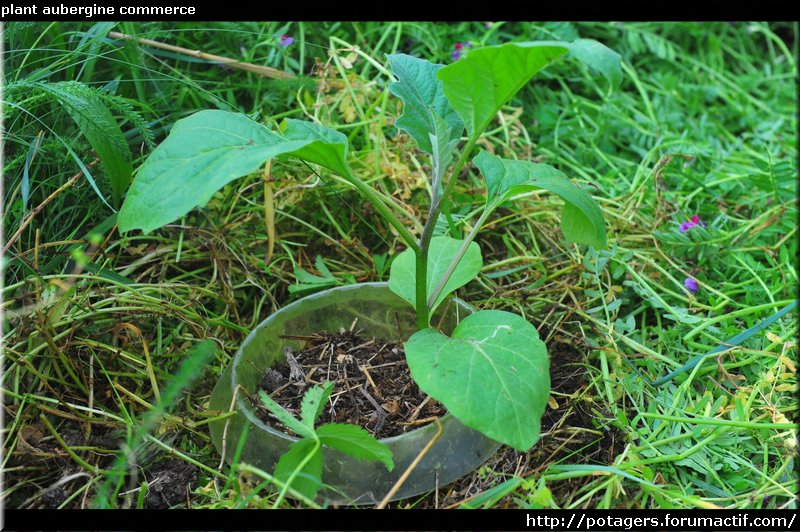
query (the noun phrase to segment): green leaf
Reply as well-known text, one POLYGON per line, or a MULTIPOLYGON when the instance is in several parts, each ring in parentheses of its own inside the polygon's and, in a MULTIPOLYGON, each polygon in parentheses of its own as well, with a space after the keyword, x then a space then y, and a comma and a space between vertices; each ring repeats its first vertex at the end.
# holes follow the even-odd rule
POLYGON ((315 258, 315 267, 326 277, 334 277, 324 262, 321 256, 317 255, 315 258))
POLYGON ((486 47, 470 51, 467 56, 439 70, 437 75, 442 82, 445 96, 464 122, 470 139, 476 139, 483 131, 502 106, 527 83, 534 74, 558 58, 566 54, 568 50, 563 43, 508 43, 503 45, 486 47))
POLYGON ((592 70, 598 72, 607 78, 613 88, 618 87, 622 79, 621 56, 604 45, 596 41, 588 39, 580 39, 566 45, 569 50, 569 56, 574 58, 586 65, 592 70))
MULTIPOLYGON (((446 236, 438 236, 431 239, 428 258, 426 284, 427 288, 426 292, 429 296, 456 255, 463 242, 446 236)), ((398 255, 391 264, 389 283, 390 290, 409 302, 412 306, 416 306, 416 264, 414 250, 407 249, 398 255)), ((469 282, 477 276, 482 265, 482 259, 480 249, 476 242, 471 242, 463 256, 431 308, 432 313, 448 294, 469 282)))
POLYGON ((437 75, 443 83, 444 94, 464 121, 470 139, 476 139, 503 105, 509 101, 538 71, 567 54, 608 78, 614 88, 619 85, 622 75, 620 55, 596 41, 581 39, 571 43, 554 41, 511 43, 472 50, 463 58, 441 69, 437 75))
POLYGON ((533 446, 539 437, 541 418, 545 410, 550 391, 549 364, 546 348, 534 327, 520 316, 502 311, 491 310, 474 313, 459 323, 450 338, 431 328, 416 332, 405 345, 406 357, 414 380, 423 391, 442 403, 462 423, 523 452, 533 446))
POLYGON ((256 172, 267 160, 280 156, 294 156, 349 176, 350 172, 347 162, 347 140, 344 135, 317 125, 288 119, 284 124, 283 133, 273 132, 242 114, 217 110, 208 110, 199 112, 176 122, 170 134, 139 169, 119 214, 118 222, 121 233, 140 227, 146 233, 182 217, 197 205, 204 206, 221 187, 237 178, 256 172))
POLYGON ((317 434, 322 443, 339 451, 358 459, 382 462, 390 472, 394 467, 391 449, 368 433, 364 428, 355 425, 332 423, 318 427, 317 434))
POLYGON ((21 185, 21 190, 22 208, 23 214, 26 214, 30 188, 30 181, 29 177, 30 167, 35 155, 38 151, 43 137, 44 131, 40 131, 36 138, 34 138, 30 145, 27 153, 23 170, 23 175, 21 185))
POLYGON ((291 483, 293 488, 310 499, 314 499, 322 484, 322 449, 317 441, 309 439, 302 439, 291 444, 287 452, 280 457, 274 472, 274 477, 283 482, 288 482, 294 472, 299 469, 291 483), (310 455, 308 461, 301 467, 302 462, 310 455))
POLYGON ((61 82, 53 84, 41 83, 35 84, 59 102, 75 122, 97 155, 104 170, 110 181, 114 205, 117 206, 131 181, 132 169, 132 155, 127 142, 118 124, 95 90, 77 82, 61 82))
POLYGON ((387 54, 392 72, 399 80, 389 85, 389 91, 404 101, 403 114, 395 121, 395 125, 406 132, 415 140, 422 151, 432 155, 436 152, 432 144, 430 135, 438 136, 436 118, 440 118, 447 126, 440 131, 446 135, 437 139, 440 146, 446 145, 453 141, 459 141, 463 128, 463 123, 444 95, 441 81, 437 77, 437 72, 445 66, 403 54, 387 54))
POLYGON ((313 431, 314 425, 321 414, 334 386, 332 382, 326 382, 319 386, 315 386, 309 389, 304 395, 301 404, 301 420, 304 425, 313 431))
POLYGON ((347 161, 347 153, 348 145, 346 135, 317 124, 293 119, 285 119, 281 125, 281 131, 286 141, 295 141, 308 143, 299 149, 291 151, 286 155, 320 165, 329 169, 342 176, 348 176, 352 174, 347 161))
POLYGON ((259 397, 266 408, 280 421, 287 427, 293 431, 299 436, 309 438, 315 439, 313 427, 310 428, 295 418, 262 390, 259 390, 259 397))
POLYGON ((576 186, 560 171, 548 165, 521 161, 502 159, 482 150, 473 160, 484 177, 487 189, 487 209, 492 210, 514 196, 539 189, 552 192, 565 201, 561 217, 561 226, 563 234, 569 241, 592 245, 598 249, 606 248, 606 232, 601 209, 595 200, 585 191, 576 186))
POLYGON ((289 292, 293 294, 296 293, 310 291, 343 284, 343 282, 334 276, 327 267, 320 256, 317 256, 315 260, 315 267, 323 274, 322 276, 314 275, 299 267, 294 267, 294 274, 296 278, 296 283, 288 287, 289 292))
POLYGON ((449 165, 452 161, 455 148, 460 140, 460 132, 458 137, 452 138, 452 129, 448 128, 444 120, 437 115, 433 117, 434 121, 434 132, 430 133, 429 136, 432 148, 432 186, 438 188, 441 195, 442 191, 442 180, 444 173, 449 165))

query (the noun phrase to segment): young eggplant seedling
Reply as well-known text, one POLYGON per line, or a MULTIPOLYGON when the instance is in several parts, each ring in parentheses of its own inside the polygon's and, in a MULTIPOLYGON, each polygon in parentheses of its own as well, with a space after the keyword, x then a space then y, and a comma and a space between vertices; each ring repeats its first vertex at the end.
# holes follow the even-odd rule
POLYGON ((176 123, 168 137, 143 164, 117 217, 120 231, 139 229, 149 232, 183 216, 196 206, 206 204, 222 186, 240 177, 254 173, 268 160, 293 157, 334 171, 361 192, 408 246, 391 264, 389 288, 415 308, 417 330, 404 346, 412 377, 423 391, 439 401, 462 423, 518 450, 528 450, 539 438, 540 423, 550 392, 548 354, 533 325, 519 315, 499 310, 478 311, 460 322, 449 337, 429 326, 431 315, 447 296, 476 277, 482 265, 481 251, 474 238, 492 212, 511 198, 536 190, 548 191, 562 198, 561 230, 568 241, 604 248, 607 242, 601 209, 590 195, 570 181, 562 172, 548 165, 498 157, 482 149, 475 152, 477 142, 497 113, 539 70, 568 55, 603 75, 615 86, 621 79, 620 56, 594 40, 572 42, 524 42, 477 48, 447 67, 402 54, 389 55, 387 60, 396 79, 389 89, 405 103, 396 126, 410 135, 431 160, 431 201, 420 238, 416 239, 393 212, 394 207, 354 174, 348 162, 348 140, 343 134, 315 123, 288 119, 273 131, 243 114, 216 110, 201 111, 176 123), (484 178, 486 189, 485 205, 467 235, 435 235, 436 221, 449 205, 460 173, 471 162, 484 178))

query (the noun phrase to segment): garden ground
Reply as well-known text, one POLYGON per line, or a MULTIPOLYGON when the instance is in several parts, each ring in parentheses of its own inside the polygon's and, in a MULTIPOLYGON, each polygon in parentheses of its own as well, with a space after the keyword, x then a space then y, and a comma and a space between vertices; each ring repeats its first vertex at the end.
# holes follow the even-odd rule
MULTIPOLYGON (((412 214, 427 209, 426 161, 418 151, 397 149, 411 142, 392 125, 401 104, 388 93, 384 53, 402 52, 446 64, 471 47, 514 41, 596 39, 622 55, 624 78, 611 93, 603 80, 566 62, 546 69, 501 112, 481 148, 507 157, 540 161, 559 168, 601 202, 609 232, 608 250, 566 244, 558 228, 559 199, 541 193, 497 211, 478 240, 486 263, 480 276, 457 294, 478 308, 504 309, 523 315, 537 327, 551 354, 552 394, 539 443, 526 454, 504 447, 475 473, 425 496, 394 503, 394 507, 591 508, 795 508, 797 438, 796 311, 655 387, 652 382, 761 322, 797 299, 797 25, 788 23, 180 23, 11 23, 4 27, 4 286, 3 290, 4 502, 7 508, 81 508, 104 502, 111 506, 221 508, 273 506, 278 491, 251 469, 222 467, 207 430, 209 397, 218 376, 249 331, 269 314, 303 295, 338 284, 387 280, 390 261, 404 246, 345 183, 297 163, 275 164, 269 185, 257 174, 225 186, 208 205, 151 234, 116 232, 114 210, 119 201, 88 128, 59 102, 79 101, 93 122, 118 124, 137 168, 176 120, 208 107, 243 111, 269 123, 287 116, 318 121, 349 136, 357 174, 412 214), (170 49, 112 37, 109 30, 293 73, 278 80, 272 70, 247 71, 170 49), (183 360, 205 338, 216 346, 212 361, 173 377, 183 360), (137 444, 132 455, 137 466, 118 486, 112 474, 119 446, 137 444), (170 409, 160 420, 141 425, 156 406, 170 409)), ((459 219, 483 204, 482 180, 468 169, 456 189, 459 219)), ((281 506, 304 506, 290 499, 281 506)))

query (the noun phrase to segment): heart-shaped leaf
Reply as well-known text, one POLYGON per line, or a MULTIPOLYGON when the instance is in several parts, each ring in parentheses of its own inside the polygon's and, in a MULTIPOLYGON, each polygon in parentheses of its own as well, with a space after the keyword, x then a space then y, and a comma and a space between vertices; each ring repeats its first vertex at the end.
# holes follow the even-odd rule
POLYGON ((492 210, 514 196, 535 190, 547 190, 561 197, 565 202, 561 218, 561 226, 563 234, 569 241, 592 245, 598 249, 606 248, 606 232, 601 209, 595 200, 585 191, 576 186, 560 171, 548 165, 515 160, 502 159, 482 150, 473 160, 485 179, 487 188, 487 209, 492 210))
POLYGON ((389 90, 404 101, 403 114, 395 122, 396 127, 407 132, 417 143, 421 150, 435 156, 436 150, 432 145, 430 135, 434 135, 440 147, 453 141, 457 142, 460 138, 463 130, 463 124, 457 113, 453 110, 443 92, 442 83, 437 77, 437 73, 444 65, 432 63, 426 60, 403 54, 387 54, 392 73, 399 79, 390 85, 389 90), (437 127, 436 122, 437 117, 443 121, 446 127, 437 127))
MULTIPOLYGON (((431 238, 428 257, 426 284, 426 293, 431 294, 436 285, 445 273, 461 247, 463 241, 444 236, 440 236, 431 238)), ((389 283, 390 290, 409 302, 412 306, 416 306, 416 264, 414 250, 407 249, 399 254, 391 264, 389 283)), ((480 247, 472 241, 431 308, 431 314, 445 298, 450 293, 469 282, 477 276, 482 265, 480 247)))
POLYGON ((523 452, 532 447, 539 437, 540 423, 550 392, 549 363, 546 349, 535 328, 522 317, 503 311, 490 310, 478 312, 467 317, 456 327, 450 338, 431 328, 416 332, 405 345, 406 358, 414 380, 423 391, 442 403, 462 423, 523 452))
POLYGON ((472 50, 465 57, 439 70, 437 76, 443 83, 444 94, 461 117, 466 127, 470 139, 476 139, 503 105, 509 101, 538 71, 567 54, 608 78, 613 86, 618 86, 622 76, 620 55, 596 41, 581 39, 571 43, 552 41, 509 43, 472 50))
POLYGON ((564 45, 549 43, 509 43, 504 45, 485 47, 470 51, 467 56, 439 70, 437 76, 442 81, 444 93, 453 108, 458 112, 466 127, 470 139, 477 138, 502 106, 527 83, 533 75, 556 59, 569 52, 564 45))
POLYGON ((282 133, 272 131, 243 114, 217 110, 208 110, 199 112, 176 122, 168 137, 162 142, 141 167, 129 190, 118 217, 119 230, 123 232, 138 228, 148 232, 175 220, 199 205, 205 205, 222 186, 238 178, 255 172, 268 160, 282 155, 297 157, 326 167, 346 177, 351 177, 347 161, 347 138, 342 134, 318 125, 292 120, 286 121, 282 133))

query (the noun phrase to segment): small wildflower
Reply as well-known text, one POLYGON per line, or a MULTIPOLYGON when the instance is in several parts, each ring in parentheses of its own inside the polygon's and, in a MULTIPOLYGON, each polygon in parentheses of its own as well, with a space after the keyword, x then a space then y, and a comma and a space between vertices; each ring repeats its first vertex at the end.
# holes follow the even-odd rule
POLYGON ((467 41, 463 42, 456 42, 454 46, 454 50, 451 55, 452 59, 455 61, 461 58, 466 56, 467 49, 472 47, 471 41, 467 41))
POLYGON ((699 285, 697 281, 695 279, 691 278, 686 278, 684 282, 684 285, 687 290, 694 294, 695 293, 699 290, 699 285))
POLYGON ((280 38, 279 45, 285 47, 291 45, 294 41, 293 37, 287 34, 283 34, 280 38))
POLYGON ((700 219, 699 215, 695 215, 688 221, 684 222, 680 224, 679 228, 680 232, 684 233, 693 227, 700 225, 700 226, 705 227, 708 225, 700 219))

